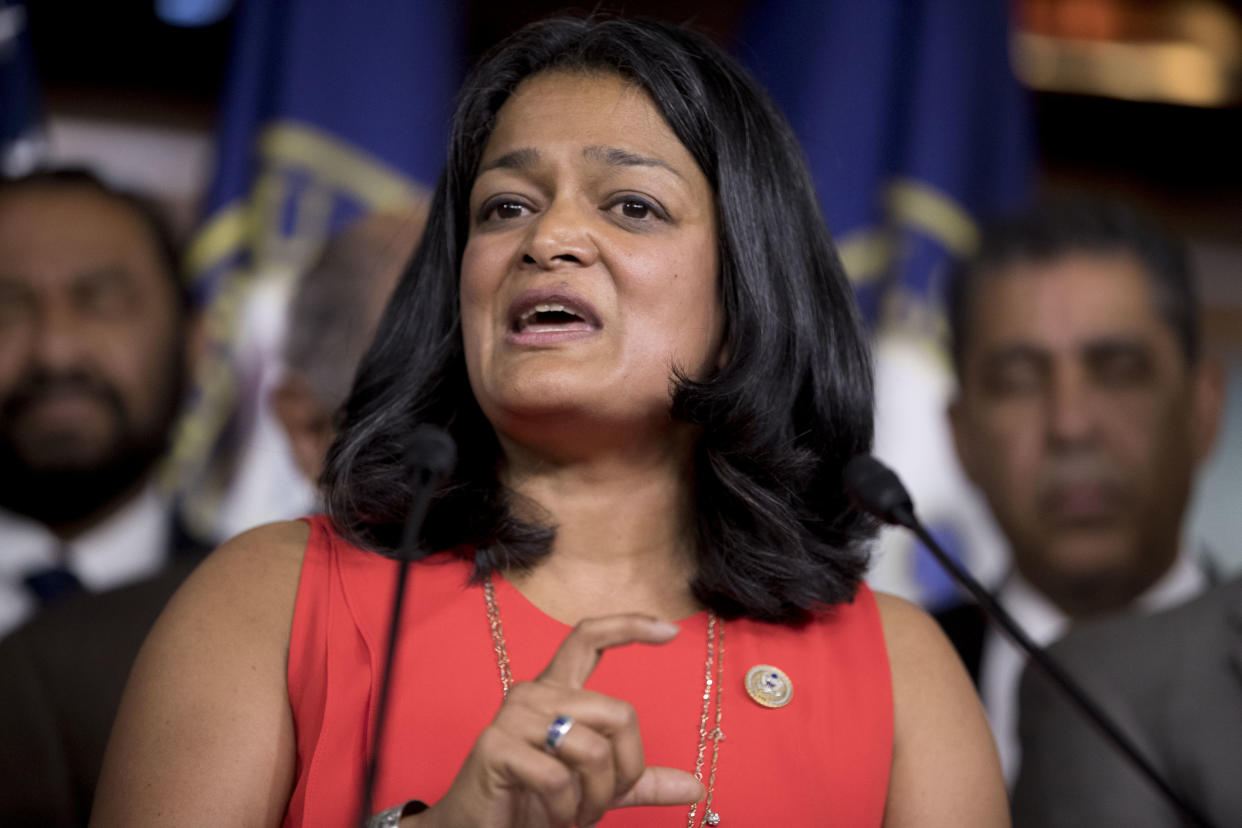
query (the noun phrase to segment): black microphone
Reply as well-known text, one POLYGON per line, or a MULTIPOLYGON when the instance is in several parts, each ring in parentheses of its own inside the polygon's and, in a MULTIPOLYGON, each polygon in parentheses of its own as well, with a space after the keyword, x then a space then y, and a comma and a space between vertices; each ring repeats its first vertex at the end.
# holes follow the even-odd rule
POLYGON ((1183 816, 1202 828, 1212 828, 1212 824, 1165 780, 1135 745, 1076 681, 1036 643, 978 581, 946 553, 917 518, 911 498, 897 475, 880 461, 869 455, 857 455, 848 462, 843 472, 843 481, 847 492, 857 507, 888 524, 902 526, 912 531, 956 582, 976 599, 983 610, 1044 674, 1052 683, 1097 729, 1183 816))
POLYGON ((373 731, 375 735, 368 763, 359 810, 359 824, 364 828, 373 810, 372 797, 380 759, 388 701, 409 565, 418 547, 421 530, 431 500, 441 481, 451 473, 456 464, 456 448, 452 439, 444 430, 428 424, 419 424, 410 435, 410 445, 406 455, 406 466, 410 473, 413 498, 404 526, 401 543, 394 555, 400 562, 392 602, 388 640, 373 731))

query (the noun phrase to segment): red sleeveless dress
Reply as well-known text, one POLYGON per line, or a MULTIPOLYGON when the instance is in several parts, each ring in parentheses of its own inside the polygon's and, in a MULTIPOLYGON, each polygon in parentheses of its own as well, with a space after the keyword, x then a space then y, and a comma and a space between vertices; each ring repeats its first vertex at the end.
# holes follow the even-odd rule
MULTIPOLYGON (((713 805, 724 828, 770 825, 879 826, 882 821, 892 753, 893 706, 886 650, 874 596, 864 584, 852 604, 834 607, 799 628, 735 619, 724 623, 723 722, 713 805), (786 707, 760 707, 744 690, 745 673, 758 664, 775 665, 789 676, 794 692, 786 707)), ((296 783, 283 825, 341 827, 353 823, 370 745, 397 563, 344 542, 325 517, 310 519, 311 532, 297 594, 288 664, 288 685, 297 738, 296 783)), ((501 705, 502 693, 482 587, 468 584, 471 565, 449 554, 438 554, 411 566, 375 801, 376 811, 414 798, 433 803, 445 794, 474 741, 501 705)), ((666 646, 632 645, 607 651, 586 687, 630 702, 637 709, 647 764, 693 769, 698 749, 707 640, 707 612, 680 621, 680 634, 666 646)), ((570 628, 544 615, 499 575, 492 579, 515 682, 531 679, 543 669, 570 628)), ((600 823, 603 828, 686 825, 688 807, 611 810, 600 823)), ((704 752, 710 765, 711 742, 704 752)))

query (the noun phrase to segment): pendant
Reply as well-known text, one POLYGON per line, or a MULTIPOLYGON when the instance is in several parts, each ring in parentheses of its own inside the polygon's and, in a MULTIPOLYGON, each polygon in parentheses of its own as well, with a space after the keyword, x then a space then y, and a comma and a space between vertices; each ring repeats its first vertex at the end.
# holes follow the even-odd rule
POLYGON ((721 820, 719 813, 709 810, 705 814, 705 824, 711 826, 716 826, 720 824, 721 820))

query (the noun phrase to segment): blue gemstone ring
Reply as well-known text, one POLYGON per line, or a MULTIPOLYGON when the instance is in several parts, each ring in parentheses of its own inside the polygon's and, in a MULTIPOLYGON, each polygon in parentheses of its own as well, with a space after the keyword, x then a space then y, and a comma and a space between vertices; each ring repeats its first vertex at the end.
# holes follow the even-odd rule
POLYGON ((562 715, 554 719, 552 723, 548 726, 545 741, 545 748, 548 752, 553 753, 557 752, 574 723, 573 717, 566 715, 562 715))

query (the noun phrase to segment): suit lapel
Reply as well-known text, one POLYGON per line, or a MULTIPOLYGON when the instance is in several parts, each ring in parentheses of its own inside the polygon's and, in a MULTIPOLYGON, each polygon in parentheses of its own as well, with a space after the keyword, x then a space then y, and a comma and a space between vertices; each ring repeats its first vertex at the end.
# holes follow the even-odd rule
POLYGON ((1230 662, 1236 679, 1242 684, 1242 577, 1232 582, 1228 590, 1227 600, 1229 604, 1227 611, 1227 618, 1230 633, 1229 652, 1230 662))

